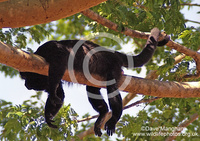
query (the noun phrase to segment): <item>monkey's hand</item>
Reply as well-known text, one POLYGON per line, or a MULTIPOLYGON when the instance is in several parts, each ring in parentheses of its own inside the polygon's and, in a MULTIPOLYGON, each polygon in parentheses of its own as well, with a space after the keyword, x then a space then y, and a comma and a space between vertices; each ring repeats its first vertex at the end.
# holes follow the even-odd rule
POLYGON ((57 126, 51 123, 55 121, 51 120, 54 118, 62 106, 63 105, 64 97, 64 92, 62 87, 62 83, 60 81, 59 87, 57 89, 56 94, 59 99, 61 99, 61 102, 58 104, 52 103, 51 99, 49 98, 51 97, 48 97, 46 102, 45 109, 45 117, 46 123, 47 123, 49 127, 53 128, 57 128, 57 126))
POLYGON ((52 103, 49 99, 49 97, 46 102, 45 109, 45 120, 49 127, 53 128, 57 128, 57 126, 51 123, 55 121, 51 120, 53 119, 56 114, 57 114, 59 110, 62 106, 62 104, 52 104, 52 103))
POLYGON ((163 38, 160 42, 159 40, 157 46, 163 46, 168 43, 169 39, 170 41, 170 36, 168 35, 164 32, 161 33, 164 38, 164 40, 163 38))

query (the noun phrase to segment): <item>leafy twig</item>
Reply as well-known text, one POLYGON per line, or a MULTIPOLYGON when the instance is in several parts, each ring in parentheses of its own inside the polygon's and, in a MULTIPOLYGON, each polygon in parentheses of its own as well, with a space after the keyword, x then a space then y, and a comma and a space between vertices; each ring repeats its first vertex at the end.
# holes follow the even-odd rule
POLYGON ((200 4, 196 4, 188 3, 183 3, 180 5, 185 6, 199 6, 200 8, 200 4))
POLYGON ((190 22, 198 24, 200 24, 200 22, 187 19, 185 19, 185 22, 190 22))

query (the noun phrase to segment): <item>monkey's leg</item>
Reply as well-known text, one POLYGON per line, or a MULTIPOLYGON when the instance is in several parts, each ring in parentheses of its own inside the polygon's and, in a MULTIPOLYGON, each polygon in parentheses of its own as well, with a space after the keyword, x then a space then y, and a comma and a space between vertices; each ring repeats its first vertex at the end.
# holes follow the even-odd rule
POLYGON ((54 116, 58 113, 59 109, 62 107, 64 99, 64 92, 62 86, 62 82, 60 82, 58 88, 57 87, 57 91, 56 93, 58 97, 62 100, 62 103, 58 104, 52 104, 52 103, 49 98, 47 99, 45 107, 45 119, 48 125, 49 126, 53 128, 57 128, 57 126, 52 124, 52 122, 55 122, 52 120, 54 116))
MULTIPOLYGON (((107 87, 108 99, 110 107, 110 108, 112 111, 112 117, 106 122, 105 126, 105 130, 107 130, 107 134, 110 136, 112 136, 112 135, 115 131, 115 126, 118 121, 120 118, 122 114, 122 99, 118 89, 117 84, 113 84, 108 86, 107 87)), ((111 80, 112 80, 112 75, 109 75, 108 73, 108 78, 106 79, 111 80)))
POLYGON ((101 127, 104 120, 107 112, 108 112, 108 107, 106 103, 101 95, 100 90, 100 88, 93 87, 89 86, 86 86, 87 94, 88 92, 88 97, 89 101, 93 107, 98 113, 99 111, 99 116, 95 123, 94 129, 95 135, 100 136, 102 135, 101 131, 101 127))

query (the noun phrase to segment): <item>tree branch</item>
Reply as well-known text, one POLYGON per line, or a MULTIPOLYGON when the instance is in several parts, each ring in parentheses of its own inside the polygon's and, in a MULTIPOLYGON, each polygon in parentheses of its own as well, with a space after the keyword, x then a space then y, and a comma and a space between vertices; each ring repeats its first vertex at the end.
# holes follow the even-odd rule
MULTIPOLYGON (((149 33, 139 32, 141 31, 134 30, 127 28, 126 27, 123 31, 119 31, 118 29, 118 25, 99 15, 93 11, 89 9, 86 10, 81 12, 82 14, 95 21, 104 26, 108 27, 108 28, 113 30, 117 32, 119 32, 125 35, 135 38, 147 39, 149 35, 149 33)), ((197 68, 197 75, 196 73, 195 77, 199 77, 200 73, 200 54, 195 51, 192 50, 171 40, 166 44, 166 45, 172 49, 178 50, 177 51, 185 54, 186 55, 191 57, 195 60, 197 68)))
POLYGON ((200 6, 200 4, 196 4, 188 3, 183 3, 180 5, 185 6, 200 6))
MULTIPOLYGON (((135 7, 142 8, 140 9, 150 10, 148 8, 141 4, 137 2, 134 2, 133 5, 135 7)), ((179 5, 183 6, 200 6, 199 4, 185 3, 183 3, 179 5)), ((170 5, 168 6, 162 7, 168 9, 171 7, 171 6, 170 5)))
MULTIPOLYGON (((123 110, 125 110, 137 105, 141 104, 142 103, 150 103, 161 98, 158 97, 154 97, 156 98, 146 99, 139 100, 133 103, 126 106, 124 106, 123 110)), ((90 120, 98 117, 100 115, 93 115, 95 116, 91 116, 81 119, 82 120, 77 120, 77 122, 81 122, 90 120)))
POLYGON ((9 0, 0 0, 0 2, 4 2, 9 0))
POLYGON ((200 24, 200 22, 187 19, 185 19, 185 22, 190 22, 198 24, 200 24))
POLYGON ((95 21, 104 26, 108 27, 108 28, 113 30, 117 32, 120 32, 128 36, 135 38, 147 39, 150 34, 151 33, 146 33, 135 30, 132 30, 128 28, 126 28, 122 31, 119 31, 118 28, 119 26, 115 23, 114 23, 107 19, 99 15, 93 11, 89 9, 82 11, 81 13, 91 19, 95 21))
POLYGON ((97 5, 107 0, 72 0, 74 1, 68 0, 50 0, 52 1, 46 0, 8 0, 10 1, 1 0, 0 2, 0 12, 1 10, 0 19, 0 28, 7 27, 15 28, 17 27, 21 27, 40 24, 46 23, 70 16, 75 14, 81 11, 97 5))
MULTIPOLYGON (((119 89, 125 91, 133 93, 139 93, 152 96, 163 97, 185 98, 194 97, 200 97, 200 82, 162 82, 155 80, 144 79, 136 77, 125 75, 123 75, 120 80, 119 85, 119 89), (122 88, 122 84, 127 87, 122 88)), ((39 74, 48 75, 48 65, 43 58, 32 54, 30 55, 20 50, 6 45, 1 42, 0 43, 0 63, 2 63, 8 66, 10 66, 20 71, 25 71, 38 73, 39 74)), ((66 71, 62 79, 71 82, 83 84, 98 87, 105 87, 104 83, 102 83, 103 79, 99 76, 94 74, 91 74, 93 78, 99 80, 96 84, 92 83, 91 80, 86 79, 83 73, 79 72, 75 72, 74 71, 76 80, 75 79, 71 77, 71 72, 67 70, 66 71)))

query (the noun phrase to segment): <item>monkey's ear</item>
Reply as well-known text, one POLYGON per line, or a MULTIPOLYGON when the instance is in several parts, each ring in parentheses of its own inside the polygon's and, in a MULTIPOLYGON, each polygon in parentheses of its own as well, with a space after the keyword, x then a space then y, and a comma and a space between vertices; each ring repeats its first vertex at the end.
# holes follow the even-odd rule
POLYGON ((169 39, 170 41, 170 36, 168 35, 164 32, 160 33, 164 36, 164 39, 158 42, 157 46, 163 46, 168 43, 169 39))

